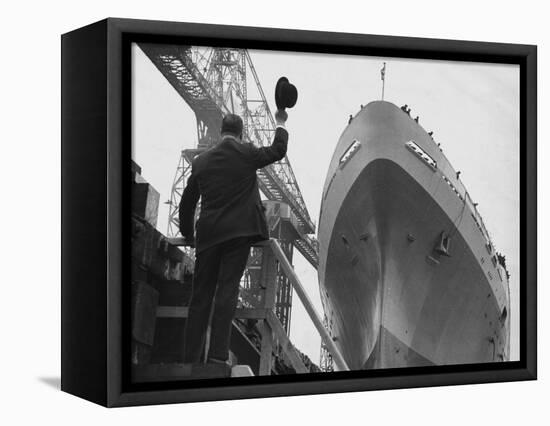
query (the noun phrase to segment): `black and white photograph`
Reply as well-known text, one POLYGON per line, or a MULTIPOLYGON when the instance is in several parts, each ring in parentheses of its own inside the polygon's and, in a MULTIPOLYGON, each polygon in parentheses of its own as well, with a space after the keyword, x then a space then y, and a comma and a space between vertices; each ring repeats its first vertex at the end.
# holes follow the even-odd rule
POLYGON ((131 206, 131 295, 130 347, 131 381, 137 383, 259 376, 325 374, 347 371, 506 363, 520 360, 520 66, 512 64, 268 50, 134 41, 131 46, 131 206))
POLYGON ((462 1, 325 2, 214 0, 206 2, 159 1, 29 2, 4 4, 2 74, 2 267, 2 405, 0 424, 110 425, 337 426, 347 424, 447 426, 546 424, 550 371, 546 366, 550 352, 549 268, 544 264, 550 236, 549 141, 549 33, 543 3, 527 0, 517 3, 462 1))

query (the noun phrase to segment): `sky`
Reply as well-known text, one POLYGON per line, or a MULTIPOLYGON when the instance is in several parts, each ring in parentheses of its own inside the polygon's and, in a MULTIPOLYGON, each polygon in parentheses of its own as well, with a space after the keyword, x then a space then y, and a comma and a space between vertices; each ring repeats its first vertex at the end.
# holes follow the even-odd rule
MULTIPOLYGON (((399 106, 408 103, 413 117, 418 116, 420 125, 430 131, 455 169, 461 171, 461 179, 483 218, 496 250, 505 255, 510 274, 511 316, 511 361, 519 358, 519 66, 512 65, 303 53, 249 50, 250 55, 271 109, 275 111, 273 92, 277 79, 284 75, 298 88, 299 96, 296 106, 287 111, 289 116, 286 126, 290 134, 287 154, 312 220, 318 223, 322 190, 332 154, 351 114, 355 115, 362 105, 381 98, 382 84, 380 72, 384 61, 386 66, 384 99, 399 106)), ((163 233, 167 232, 168 205, 162 203, 168 200, 182 149, 194 148, 197 144, 196 119, 190 108, 138 47, 134 45, 132 51, 132 157, 142 168, 142 176, 160 192, 161 201, 157 228, 163 233)), ((293 301, 290 337, 296 347, 305 353, 315 362, 319 362, 320 338, 298 298, 294 296, 293 301)), ((321 316, 322 308, 319 296, 317 273, 296 250, 293 263, 296 271, 321 316)))

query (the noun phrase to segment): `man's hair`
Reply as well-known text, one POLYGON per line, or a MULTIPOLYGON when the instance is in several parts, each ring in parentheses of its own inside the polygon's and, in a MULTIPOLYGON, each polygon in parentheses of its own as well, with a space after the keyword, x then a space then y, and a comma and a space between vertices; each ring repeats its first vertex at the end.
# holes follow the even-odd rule
POLYGON ((222 121, 221 130, 221 134, 230 134, 236 137, 240 137, 242 135, 243 127, 243 122, 241 118, 237 115, 233 114, 227 114, 222 121))

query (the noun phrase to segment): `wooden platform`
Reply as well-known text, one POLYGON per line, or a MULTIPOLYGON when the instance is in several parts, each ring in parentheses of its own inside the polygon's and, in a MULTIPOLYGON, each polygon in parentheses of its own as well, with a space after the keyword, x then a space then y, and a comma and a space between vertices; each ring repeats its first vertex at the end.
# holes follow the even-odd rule
POLYGON ((231 377, 231 366, 223 364, 185 364, 172 363, 168 364, 150 364, 134 367, 132 376, 133 382, 159 382, 216 378, 220 378, 231 377))

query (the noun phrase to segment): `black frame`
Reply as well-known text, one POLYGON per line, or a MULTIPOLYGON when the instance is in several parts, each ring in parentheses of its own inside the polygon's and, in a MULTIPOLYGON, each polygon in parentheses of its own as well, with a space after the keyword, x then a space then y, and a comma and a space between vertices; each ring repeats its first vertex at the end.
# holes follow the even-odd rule
POLYGON ((62 382, 62 390, 106 406, 119 406, 293 395, 524 380, 536 379, 537 188, 536 184, 537 62, 537 46, 366 35, 122 19, 109 18, 62 36, 62 382), (130 77, 130 43, 143 41, 174 44, 178 43, 326 53, 520 64, 520 223, 521 235, 520 272, 520 361, 515 362, 324 373, 290 376, 271 376, 145 384, 130 384, 129 379, 129 347, 129 308, 127 288, 121 284, 129 281, 129 189, 129 182, 123 178, 130 175, 130 112, 131 100, 130 77))

